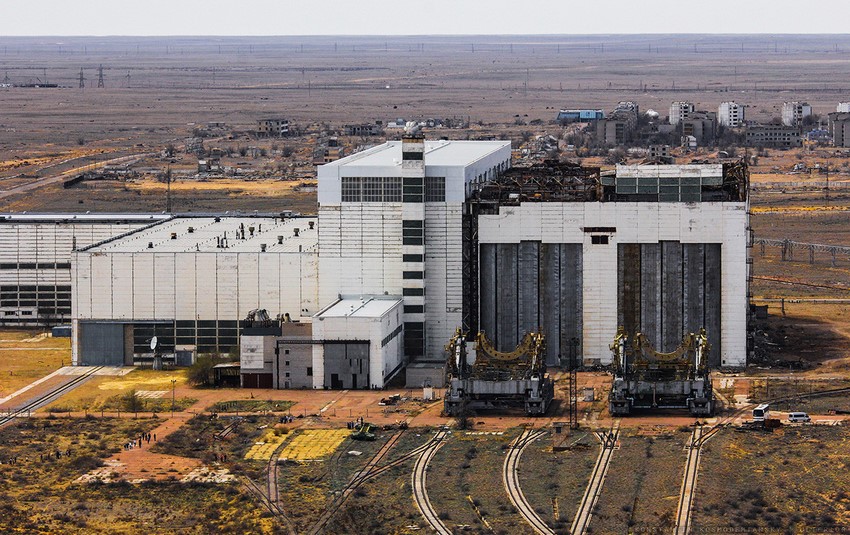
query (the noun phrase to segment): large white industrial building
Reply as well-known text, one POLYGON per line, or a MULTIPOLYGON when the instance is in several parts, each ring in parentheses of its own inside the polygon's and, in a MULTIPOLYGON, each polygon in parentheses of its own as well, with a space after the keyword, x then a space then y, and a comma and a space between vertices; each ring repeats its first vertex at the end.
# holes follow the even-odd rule
POLYGON ((739 164, 622 166, 611 172, 554 162, 512 169, 509 141, 427 141, 414 134, 319 167, 318 217, 179 216, 132 222, 69 248, 68 280, 74 330, 73 357, 76 364, 127 364, 150 361, 152 336, 160 342, 157 350, 185 364, 201 353, 235 353, 241 349, 243 385, 283 388, 379 388, 407 367, 407 385, 441 384, 444 347, 459 326, 471 335, 483 330, 498 350, 511 351, 527 331, 543 330, 548 364, 556 365, 573 350, 587 364, 611 362, 610 344, 620 325, 630 332, 643 332, 662 352, 674 349, 684 334, 706 328, 712 347, 712 365, 734 367, 746 365, 748 218, 745 167, 739 164), (272 320, 255 321, 258 308, 267 310, 272 320))
POLYGON ((294 318, 311 315, 319 310, 317 298, 317 232, 314 219, 265 217, 175 217, 130 234, 76 250, 73 255, 72 271, 74 339, 71 345, 75 364, 128 364, 150 355, 150 339, 156 335, 162 352, 229 353, 239 347, 239 321, 256 309, 264 309, 294 318))

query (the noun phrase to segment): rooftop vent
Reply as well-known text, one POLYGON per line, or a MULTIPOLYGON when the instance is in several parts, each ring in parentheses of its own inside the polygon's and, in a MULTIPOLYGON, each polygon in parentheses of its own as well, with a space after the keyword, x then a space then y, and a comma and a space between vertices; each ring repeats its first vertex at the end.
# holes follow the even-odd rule
POLYGON ((172 232, 170 235, 170 239, 172 240, 176 240, 177 238, 177 234, 176 232, 172 232))
POLYGON ((249 226, 248 229, 250 236, 253 237, 255 229, 255 227, 253 226, 249 226))
POLYGON ((277 240, 278 244, 282 244, 283 242, 284 236, 280 235, 278 237, 277 235, 277 240))
POLYGON ((308 226, 310 230, 314 229, 315 223, 314 221, 309 221, 308 224, 308 226))
POLYGON ((189 228, 188 226, 188 233, 193 233, 194 231, 194 227, 190 226, 189 228))
POLYGON ((221 221, 221 218, 219 217, 215 217, 213 221, 217 223, 221 221))
POLYGON ((297 237, 299 236, 300 229, 296 227, 296 228, 292 229, 294 230, 294 236, 297 237))
POLYGON ((263 244, 260 244, 260 248, 261 252, 266 252, 267 246, 264 242, 263 244))
POLYGON ((147 248, 152 249, 154 247, 153 242, 149 242, 147 246, 147 248))

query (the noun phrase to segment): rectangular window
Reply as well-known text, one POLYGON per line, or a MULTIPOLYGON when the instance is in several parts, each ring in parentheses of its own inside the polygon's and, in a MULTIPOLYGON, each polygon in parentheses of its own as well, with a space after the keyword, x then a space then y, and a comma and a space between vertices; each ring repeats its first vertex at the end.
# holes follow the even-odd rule
POLYGON ((423 262, 424 260, 424 255, 414 254, 404 254, 403 257, 403 262, 407 263, 408 262, 423 262))
POLYGON ((285 361, 285 366, 290 366, 290 361, 285 361))
POLYGON ((424 305, 405 305, 404 308, 404 313, 407 314, 411 314, 424 313, 424 305))
POLYGON ((401 202, 402 198, 402 182, 400 177, 385 177, 383 182, 384 190, 384 202, 401 202))
POLYGON ((403 279, 424 279, 424 272, 422 271, 403 271, 403 279))
POLYGON ((445 202, 445 177, 426 177, 425 188, 425 202, 445 202))
POLYGON ((405 296, 423 296, 424 294, 424 288, 403 288, 403 291, 402 295, 405 296))
POLYGON ((424 239, 420 237, 410 238, 412 237, 404 237, 403 240, 403 245, 416 246, 420 246, 424 244, 424 239))
POLYGON ((609 242, 609 237, 606 235, 593 235, 595 236, 591 236, 592 242, 592 244, 608 244, 609 242))
POLYGON ((362 179, 362 202, 382 202, 383 198, 383 179, 376 177, 368 177, 362 179))
POLYGON ((306 375, 309 376, 313 376, 313 368, 311 367, 307 367, 306 375))
POLYGON ((424 159, 424 152, 403 151, 402 156, 402 160, 409 160, 420 161, 424 159))
POLYGON ((344 202, 361 202, 361 179, 358 177, 343 177, 341 180, 341 200, 344 202))

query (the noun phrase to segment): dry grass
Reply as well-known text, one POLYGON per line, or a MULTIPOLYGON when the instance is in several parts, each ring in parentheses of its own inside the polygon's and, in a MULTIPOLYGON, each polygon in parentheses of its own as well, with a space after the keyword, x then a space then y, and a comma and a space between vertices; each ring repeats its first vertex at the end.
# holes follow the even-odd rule
POLYGON ((686 457, 683 448, 689 437, 689 430, 675 430, 649 437, 621 433, 619 450, 614 451, 605 483, 590 524, 593 533, 617 533, 638 532, 642 530, 655 531, 670 531, 674 524, 686 457))
MULTIPOLYGON (((115 404, 116 400, 132 391, 156 391, 163 392, 163 399, 146 400, 142 398, 142 406, 139 410, 151 410, 145 408, 145 401, 158 402, 163 402, 170 408, 171 381, 176 380, 176 386, 183 386, 187 382, 185 369, 166 371, 158 371, 147 369, 136 369, 125 375, 121 376, 96 376, 79 387, 64 395, 41 410, 50 412, 116 410, 115 404)), ((178 410, 184 408, 195 401, 188 398, 182 397, 177 399, 178 403, 178 410)))
POLYGON ((521 487, 525 496, 544 520, 558 533, 568 533, 569 529, 587 485, 599 451, 599 443, 595 436, 587 431, 580 431, 566 439, 566 444, 573 445, 568 451, 552 452, 552 438, 548 435, 531 444, 522 455, 519 474, 521 487))
POLYGON ((1 330, 0 336, 0 397, 4 397, 61 367, 70 364, 71 357, 70 348, 70 338, 55 338, 44 336, 44 332, 25 330, 1 330))
POLYGON ((501 435, 473 435, 460 431, 454 432, 433 458, 427 476, 427 486, 430 501, 440 517, 451 531, 463 525, 472 526, 473 532, 491 532, 484 525, 483 518, 496 533, 521 533, 527 531, 527 525, 512 505, 503 487, 502 468, 507 448, 520 432, 514 429, 501 435))
POLYGON ((704 450, 694 505, 692 527, 695 532, 732 528, 750 532, 761 530, 794 533, 806 532, 831 533, 850 528, 850 483, 846 476, 850 463, 850 433, 846 428, 830 426, 784 427, 772 433, 756 431, 726 431, 710 441, 704 450))

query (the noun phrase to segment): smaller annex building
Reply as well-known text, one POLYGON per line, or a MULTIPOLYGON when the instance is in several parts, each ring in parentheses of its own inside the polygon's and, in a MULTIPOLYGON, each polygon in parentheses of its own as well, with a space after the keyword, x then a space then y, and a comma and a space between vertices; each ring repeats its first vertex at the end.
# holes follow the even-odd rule
POLYGON ((158 352, 180 364, 190 364, 197 353, 235 353, 239 346, 239 322, 253 310, 265 308, 272 317, 289 315, 293 319, 310 316, 318 311, 317 250, 316 218, 228 216, 182 217, 171 218, 132 232, 73 251, 71 266, 73 317, 72 358, 76 365, 117 365, 149 362, 154 357, 149 343, 154 335, 159 343, 158 352))

